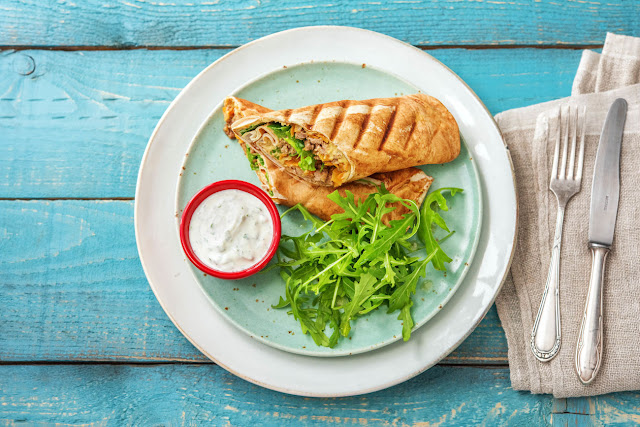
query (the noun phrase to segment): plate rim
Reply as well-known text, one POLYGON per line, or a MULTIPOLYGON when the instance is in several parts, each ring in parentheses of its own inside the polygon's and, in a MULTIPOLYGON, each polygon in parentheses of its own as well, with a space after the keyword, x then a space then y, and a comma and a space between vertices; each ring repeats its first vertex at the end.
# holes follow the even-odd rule
MULTIPOLYGON (((316 345, 311 349, 300 349, 275 342, 253 333, 248 329, 239 323, 225 311, 221 304, 217 303, 205 289, 200 281, 199 272, 194 266, 190 265, 190 273, 205 297, 223 318, 243 333, 260 342, 282 351, 304 356, 328 358, 337 357, 347 357, 376 350, 401 340, 402 336, 398 335, 352 351, 346 350, 334 352, 316 352, 316 345)), ((412 333, 423 327, 448 303, 464 281, 474 261, 477 249, 480 242, 484 203, 482 195, 482 185, 477 164, 474 158, 470 158, 471 174, 475 181, 474 190, 478 196, 478 201, 476 205, 477 218, 474 224, 477 228, 475 232, 472 247, 468 258, 462 261, 468 264, 460 274, 459 278, 440 302, 439 308, 433 310, 417 322, 412 329, 412 333)), ((191 153, 196 143, 202 136, 223 104, 219 102, 203 121, 189 143, 186 153, 191 153)), ((281 69, 274 69, 269 72, 264 73, 231 91, 231 96, 274 73, 279 73, 281 69)), ((180 199, 183 193, 183 187, 179 184, 186 178, 180 172, 174 198, 175 212, 181 212, 180 199)), ((376 67, 370 67, 381 73, 386 74, 407 84, 413 85, 398 76, 387 72, 376 67)), ((328 62, 324 61, 320 62, 305 62, 286 66, 292 68, 312 64, 323 64, 328 62)), ((356 67, 361 66, 353 62, 333 61, 331 63, 346 64, 356 67)), ((183 158, 182 167, 183 172, 191 157, 187 155, 183 158)), ((179 236, 181 213, 176 219, 176 229, 179 236)), ((461 133, 461 142, 469 153, 472 153, 461 133)), ((429 188, 428 194, 433 189, 429 188)))
POLYGON ((192 344, 207 357, 226 370, 256 385, 286 393, 303 396, 328 397, 349 396, 377 391, 405 381, 423 372, 434 365, 456 348, 469 336, 486 315, 500 291, 509 273, 513 259, 517 242, 519 215, 518 193, 513 162, 503 135, 491 113, 473 90, 455 73, 440 61, 427 53, 409 44, 389 36, 373 31, 354 27, 325 25, 294 28, 266 36, 246 44, 226 54, 206 67, 191 80, 172 102, 159 120, 150 137, 141 160, 136 187, 134 207, 134 227, 139 258, 150 286, 162 308, 173 323, 192 344), (150 268, 142 252, 141 244, 140 195, 140 191, 144 168, 148 161, 154 141, 165 122, 188 91, 195 86, 197 81, 214 67, 245 49, 272 38, 285 36, 298 32, 317 31, 326 29, 359 33, 365 33, 371 37, 383 38, 390 42, 405 46, 427 57, 445 70, 460 83, 484 111, 490 123, 502 142, 509 168, 514 199, 513 214, 514 229, 509 248, 510 252, 492 296, 483 309, 478 310, 478 314, 467 331, 436 360, 425 364, 405 375, 386 382, 368 386, 352 391, 317 392, 300 390, 294 387, 277 385, 245 375, 217 359, 201 346, 179 323, 160 296, 160 290, 150 278, 150 268))

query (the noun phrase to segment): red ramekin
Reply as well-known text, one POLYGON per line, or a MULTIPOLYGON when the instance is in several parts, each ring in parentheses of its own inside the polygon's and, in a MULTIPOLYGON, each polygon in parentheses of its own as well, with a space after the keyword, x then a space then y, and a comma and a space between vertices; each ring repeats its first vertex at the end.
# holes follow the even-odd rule
POLYGON ((265 267, 275 254, 279 244, 281 236, 281 222, 279 213, 274 203, 268 195, 261 189, 250 183, 238 180, 224 180, 210 184, 202 189, 189 201, 182 214, 180 226, 180 238, 183 249, 190 261, 200 270, 215 277, 223 279, 232 280, 244 278, 256 273, 265 267), (225 272, 213 269, 201 261, 195 254, 191 246, 189 235, 189 227, 192 216, 198 206, 208 197, 217 192, 232 189, 239 190, 250 194, 256 197, 265 205, 269 212, 273 225, 273 239, 264 257, 254 265, 245 270, 234 272, 225 272))

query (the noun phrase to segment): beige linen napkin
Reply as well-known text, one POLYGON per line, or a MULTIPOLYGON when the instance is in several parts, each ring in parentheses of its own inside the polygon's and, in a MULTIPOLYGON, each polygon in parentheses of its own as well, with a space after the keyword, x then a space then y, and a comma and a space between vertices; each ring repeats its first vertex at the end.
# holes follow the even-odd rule
POLYGON ((496 118, 511 153, 515 169, 519 204, 519 220, 518 241, 510 274, 496 302, 499 315, 507 337, 512 386, 518 390, 529 390, 534 393, 553 393, 555 397, 567 397, 593 395, 619 391, 640 389, 640 83, 640 39, 608 34, 602 55, 585 50, 576 76, 571 97, 498 114, 496 118), (607 261, 604 290, 604 355, 600 372, 592 384, 585 386, 579 381, 574 368, 575 348, 586 297, 591 265, 591 253, 587 246, 590 196, 595 157, 600 134, 610 105, 617 98, 625 98, 629 105, 621 152, 621 194, 613 247, 607 261), (568 105, 586 107, 587 119, 585 159, 582 189, 568 204, 565 217, 561 261, 560 303, 561 307, 562 345, 558 355, 548 363, 537 362, 530 349, 531 332, 543 292, 549 265, 557 208, 555 197, 548 189, 559 107, 568 105))

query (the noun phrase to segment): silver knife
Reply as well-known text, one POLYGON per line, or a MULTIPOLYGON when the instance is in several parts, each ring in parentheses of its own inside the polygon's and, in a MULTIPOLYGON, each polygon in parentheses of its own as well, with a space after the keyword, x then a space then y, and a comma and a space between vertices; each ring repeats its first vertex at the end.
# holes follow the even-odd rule
POLYGON ((576 350, 575 367, 580 380, 583 384, 589 384, 595 377, 601 365, 603 344, 603 312, 602 307, 603 285, 605 261, 613 242, 614 232, 618 208, 620 177, 620 158, 621 144, 627 109, 627 102, 623 99, 616 99, 610 108, 602 131, 597 152, 594 170, 591 198, 588 244, 592 253, 592 266, 587 297, 576 350))

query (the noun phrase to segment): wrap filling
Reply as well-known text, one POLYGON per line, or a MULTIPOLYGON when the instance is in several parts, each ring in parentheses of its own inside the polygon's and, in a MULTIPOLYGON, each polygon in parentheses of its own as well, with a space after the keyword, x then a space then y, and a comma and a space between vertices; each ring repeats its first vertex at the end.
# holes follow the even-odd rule
POLYGON ((318 184, 330 186, 337 181, 348 167, 348 161, 345 156, 320 133, 307 130, 295 124, 287 125, 275 122, 255 124, 239 131, 241 139, 249 146, 253 147, 282 165, 296 175, 310 179, 318 184))

